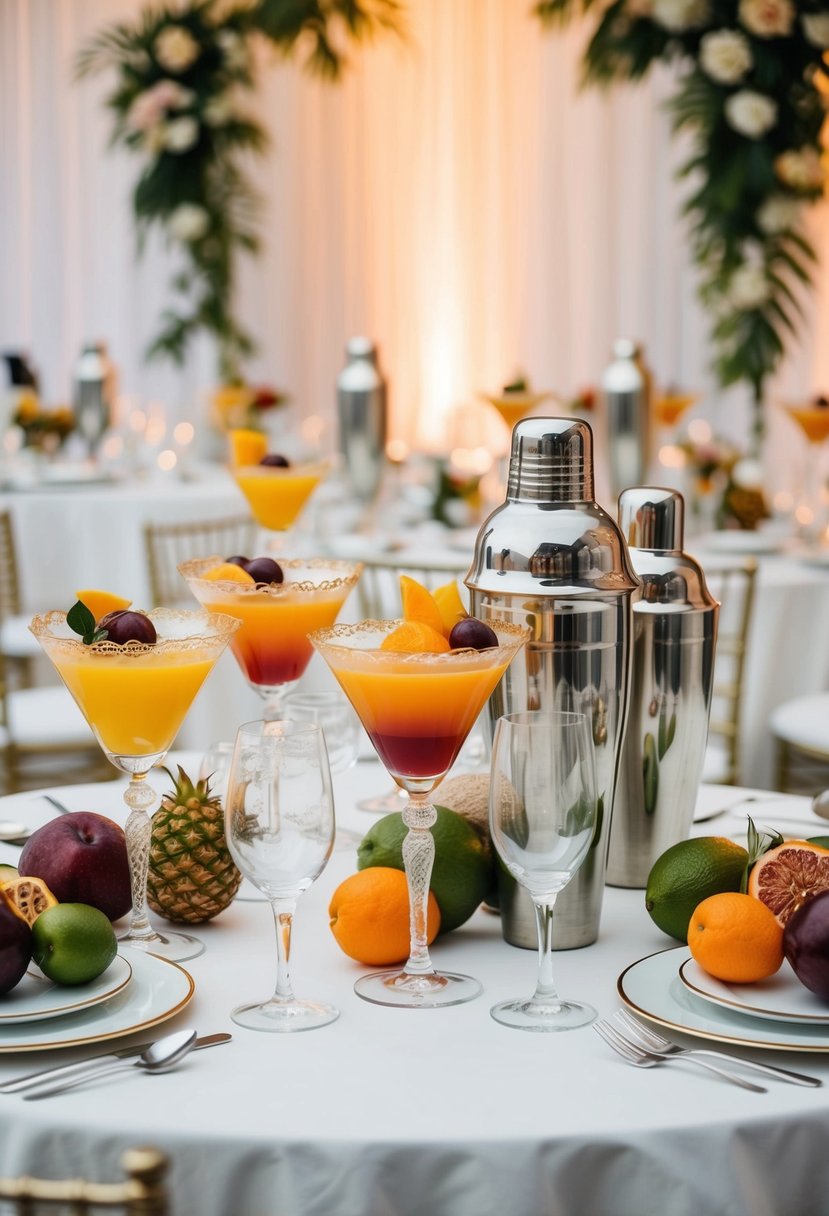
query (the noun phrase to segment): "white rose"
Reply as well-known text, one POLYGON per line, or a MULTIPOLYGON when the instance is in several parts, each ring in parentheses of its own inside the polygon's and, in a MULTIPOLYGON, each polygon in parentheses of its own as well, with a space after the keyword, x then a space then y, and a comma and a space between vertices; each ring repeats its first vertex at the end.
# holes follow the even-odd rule
POLYGON ((770 287, 763 268, 756 266, 745 265, 738 268, 731 276, 728 291, 728 297, 732 306, 741 310, 746 311, 758 308, 768 300, 770 293, 770 287))
POLYGON ((786 151, 776 158, 774 165, 777 175, 783 183, 793 189, 806 192, 821 189, 824 179, 824 171, 820 156, 815 148, 807 146, 800 149, 786 151))
POLYGON ((155 38, 153 48, 156 59, 165 69, 177 74, 183 72, 195 62, 200 52, 198 43, 188 30, 183 26, 172 24, 164 27, 155 38))
POLYGON ((768 198, 757 211, 756 216, 757 223, 761 231, 769 235, 773 235, 793 229, 800 218, 801 204, 799 200, 785 195, 773 195, 768 198))
POLYGON ((829 49, 829 13, 814 13, 810 14, 803 14, 801 18, 804 34, 808 42, 822 49, 829 49))
POLYGON ((753 61, 750 45, 747 38, 736 30, 724 29, 707 33, 702 37, 700 45, 700 63, 704 72, 713 80, 721 84, 737 84, 752 66, 753 61))
POLYGON ((233 97, 228 91, 209 99, 205 104, 202 113, 204 121, 208 126, 219 127, 227 125, 236 114, 236 109, 233 97))
POLYGON ((656 22, 672 32, 681 32, 690 28, 705 24, 709 14, 708 0, 654 0, 653 7, 653 17, 656 22))
POLYGON ((795 7, 791 0, 740 0, 738 15, 741 24, 759 38, 785 37, 791 33, 795 18, 795 7))
POLYGON ((191 149, 198 140, 199 130, 199 123, 193 118, 186 115, 164 125, 163 129, 164 141, 164 147, 169 151, 175 153, 183 153, 191 149))
POLYGON ((169 215, 168 226, 171 236, 180 241, 190 243, 197 241, 207 232, 210 224, 210 217, 206 209, 197 204, 182 203, 169 215))
POLYGON ((724 109, 727 121, 734 130, 747 137, 755 139, 760 138, 774 126, 777 120, 778 107, 776 102, 762 94, 749 90, 741 90, 727 98, 724 109))
POLYGON ((227 66, 232 69, 244 69, 248 63, 248 54, 247 47, 243 38, 232 30, 221 30, 216 37, 216 42, 223 54, 227 66))

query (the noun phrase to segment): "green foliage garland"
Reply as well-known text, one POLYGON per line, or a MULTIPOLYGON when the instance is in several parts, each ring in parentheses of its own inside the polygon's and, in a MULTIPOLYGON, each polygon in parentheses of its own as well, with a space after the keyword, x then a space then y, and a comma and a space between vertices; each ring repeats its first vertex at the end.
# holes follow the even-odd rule
POLYGON ((254 85, 250 40, 263 35, 287 56, 303 53, 307 69, 334 80, 344 67, 343 43, 361 41, 379 30, 399 28, 398 0, 187 0, 148 6, 135 22, 111 26, 94 39, 78 56, 79 76, 103 69, 116 70, 116 85, 107 100, 115 118, 111 141, 140 154, 144 163, 132 197, 141 247, 149 229, 156 226, 179 252, 181 264, 171 283, 173 298, 148 354, 182 360, 191 337, 205 330, 217 340, 220 378, 229 382, 242 380, 241 363, 254 348, 252 337, 237 322, 232 304, 237 253, 258 249, 257 198, 239 161, 242 153, 263 151, 267 136, 246 106, 254 85))
POLYGON ((641 79, 656 60, 679 62, 679 84, 670 106, 675 130, 690 133, 694 151, 679 172, 692 183, 683 211, 689 218, 701 298, 711 316, 716 372, 722 386, 747 381, 759 406, 765 381, 782 356, 787 338, 797 335, 804 290, 811 281, 815 252, 800 229, 804 204, 819 198, 826 178, 820 138, 826 114, 829 17, 826 0, 623 0, 597 4, 593 0, 540 0, 534 9, 543 23, 567 22, 576 12, 596 9, 599 15, 584 57, 585 81, 601 83, 641 79))

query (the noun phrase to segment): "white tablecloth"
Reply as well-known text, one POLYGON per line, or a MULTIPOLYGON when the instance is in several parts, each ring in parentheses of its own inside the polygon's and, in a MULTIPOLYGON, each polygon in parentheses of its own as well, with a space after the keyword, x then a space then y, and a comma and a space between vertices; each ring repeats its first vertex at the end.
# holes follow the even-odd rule
MULTIPOLYGON (((482 913, 433 947, 434 962, 477 976, 484 984, 484 995, 469 1004, 443 1010, 413 1011, 372 1006, 354 996, 351 984, 365 970, 342 955, 327 927, 327 904, 336 884, 354 868, 353 853, 345 847, 299 904, 292 971, 297 994, 334 1002, 342 1014, 333 1026, 293 1036, 259 1034, 234 1026, 228 1014, 234 1004, 271 993, 274 975, 273 922, 265 903, 239 903, 200 931, 208 951, 186 965, 198 985, 193 1003, 167 1027, 196 1026, 200 1033, 232 1031, 232 1044, 192 1056, 170 1075, 113 1078, 34 1104, 12 1095, 0 1098, 0 1170, 116 1176, 118 1155, 129 1143, 154 1142, 171 1154, 176 1216, 541 1216, 780 1216, 823 1211, 829 1179, 825 1148, 829 1119, 829 1089, 808 1090, 771 1081, 766 1095, 744 1092, 683 1063, 641 1072, 624 1064, 588 1027, 560 1035, 526 1034, 499 1026, 488 1016, 491 1003, 533 989, 536 956, 503 944, 497 919, 482 913)), ((591 1001, 605 1017, 617 1009, 616 978, 627 963, 671 944, 649 921, 640 892, 607 889, 600 941, 590 948, 555 955, 560 990, 591 1001)), ((357 795, 386 788, 389 780, 377 763, 363 763, 335 780, 339 820, 361 831, 372 821, 353 806, 357 795)), ((123 816, 116 785, 61 790, 67 805, 123 816)), ((30 793, 0 801, 2 817, 49 818, 44 804, 30 793)), ((773 1054, 772 1061, 829 1079, 829 1056, 773 1054)), ((0 1058, 0 1079, 56 1061, 53 1053, 0 1058)), ((762 819, 775 822, 809 813, 803 799, 764 805, 762 819)), ((711 808, 733 802, 735 791, 709 787, 699 805, 711 808)), ((736 816, 717 819, 714 830, 726 834, 746 824, 736 816)))

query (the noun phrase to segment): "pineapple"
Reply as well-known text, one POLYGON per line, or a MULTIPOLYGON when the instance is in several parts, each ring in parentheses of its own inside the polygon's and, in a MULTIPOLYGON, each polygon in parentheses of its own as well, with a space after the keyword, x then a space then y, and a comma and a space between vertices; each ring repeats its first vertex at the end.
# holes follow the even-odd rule
POLYGON ((236 893, 241 881, 241 875, 232 859, 225 840, 223 814, 219 799, 211 795, 208 778, 194 783, 179 765, 177 779, 165 769, 175 788, 162 799, 161 807, 153 817, 147 886, 148 904, 153 911, 172 922, 199 923, 211 919, 227 907, 236 893))

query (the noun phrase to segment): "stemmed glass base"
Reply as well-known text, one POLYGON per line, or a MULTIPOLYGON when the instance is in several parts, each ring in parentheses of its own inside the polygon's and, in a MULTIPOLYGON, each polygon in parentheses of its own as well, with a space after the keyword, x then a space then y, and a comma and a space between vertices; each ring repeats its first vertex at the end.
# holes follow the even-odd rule
MULTIPOLYGON (((146 779, 146 772, 132 773, 130 784, 124 794, 124 800, 130 809, 125 827, 125 831, 133 902, 128 932, 117 940, 121 945, 151 953, 171 961, 182 961, 200 956, 205 950, 204 942, 187 934, 177 932, 159 933, 150 924, 147 913, 146 892, 152 826, 148 811, 158 803, 158 796, 146 779)), ((123 757, 118 767, 126 767, 123 757)))
POLYGON ((473 978, 459 973, 435 972, 420 974, 397 970, 373 973, 359 979, 354 986, 355 993, 366 1001, 380 1005, 416 1008, 430 1008, 461 1004, 476 998, 482 991, 482 985, 473 978))
POLYGON ((335 1021, 339 1016, 339 1010, 330 1005, 310 1001, 282 1000, 273 998, 261 1003, 253 1003, 238 1007, 231 1012, 231 1020, 240 1026, 257 1031, 274 1032, 297 1032, 321 1027, 335 1021))
POLYGON ((490 1012, 493 1019, 503 1025, 524 1030, 545 1032, 572 1029, 592 1023, 598 1015, 596 1010, 590 1004, 561 1000, 543 1001, 532 998, 528 1000, 519 999, 503 1002, 493 1007, 490 1012))

